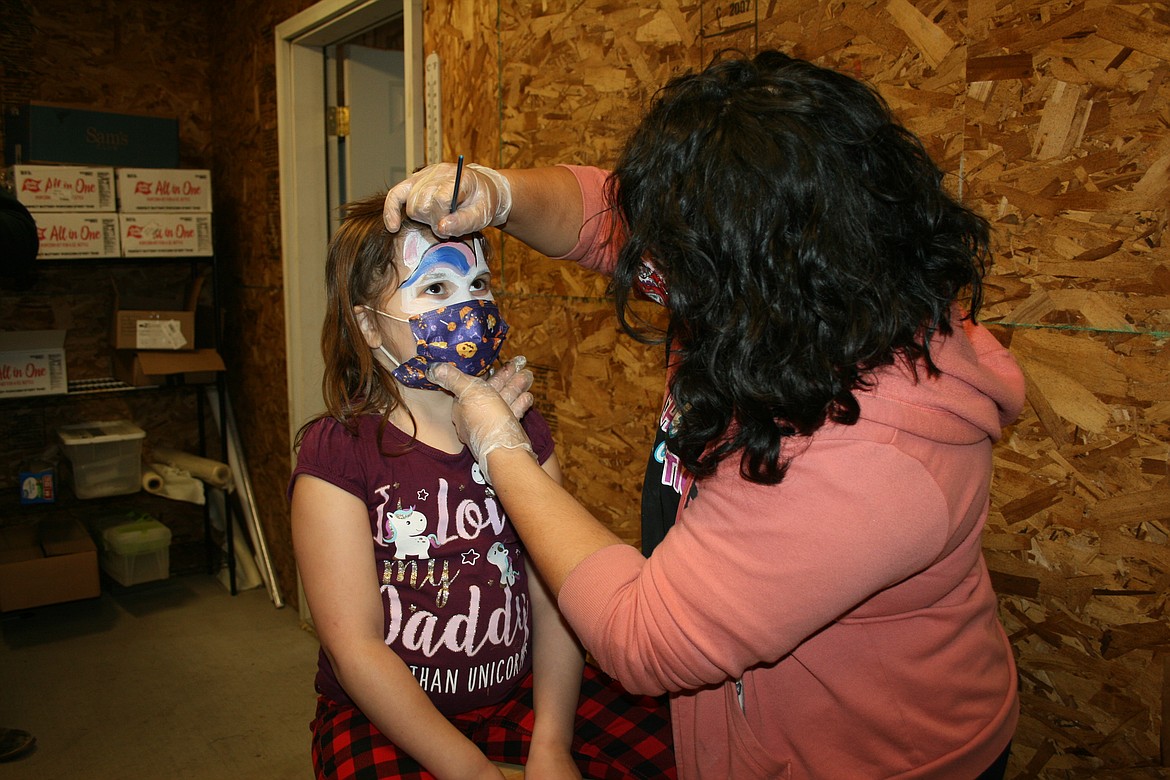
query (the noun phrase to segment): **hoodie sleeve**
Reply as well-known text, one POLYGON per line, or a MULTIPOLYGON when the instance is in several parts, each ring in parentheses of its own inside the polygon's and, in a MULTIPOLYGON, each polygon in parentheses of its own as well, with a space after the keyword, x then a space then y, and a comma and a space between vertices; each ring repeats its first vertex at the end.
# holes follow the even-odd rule
POLYGON ((832 440, 815 443, 793 460, 781 485, 758 485, 740 479, 736 457, 724 462, 714 476, 697 484, 697 493, 649 560, 627 545, 604 548, 578 565, 561 590, 559 603, 567 618, 602 667, 631 691, 652 694, 697 688, 740 676, 748 667, 777 661, 806 639, 876 593, 927 567, 941 552, 947 540, 949 514, 944 496, 920 462, 890 446, 874 441, 832 440))

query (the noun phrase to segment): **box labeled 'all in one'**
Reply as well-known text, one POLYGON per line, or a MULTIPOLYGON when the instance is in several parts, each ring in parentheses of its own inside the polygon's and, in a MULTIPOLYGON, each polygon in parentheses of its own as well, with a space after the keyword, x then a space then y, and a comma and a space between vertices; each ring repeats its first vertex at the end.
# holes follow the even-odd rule
POLYGON ((121 257, 120 227, 117 214, 109 213, 31 211, 39 236, 38 260, 121 257))
POLYGON ((124 257, 162 257, 183 256, 208 257, 213 254, 211 216, 207 213, 148 212, 144 213, 119 213, 122 252, 124 257))
POLYGON ((46 330, 42 331, 0 331, 0 397, 12 397, 62 394, 68 391, 64 344, 65 330, 46 330))
POLYGON ((141 169, 119 168, 116 172, 118 211, 130 213, 153 212, 187 212, 204 213, 212 211, 211 187, 211 175, 209 170, 197 169, 141 169))
POLYGON ((116 209, 114 168, 104 167, 58 166, 50 165, 17 165, 11 167, 9 174, 14 194, 30 211, 112 212, 116 209))

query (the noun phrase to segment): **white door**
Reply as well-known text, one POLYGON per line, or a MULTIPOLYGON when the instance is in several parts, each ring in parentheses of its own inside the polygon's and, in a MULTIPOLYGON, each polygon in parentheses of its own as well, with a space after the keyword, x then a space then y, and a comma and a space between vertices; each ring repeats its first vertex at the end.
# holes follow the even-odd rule
POLYGON ((386 189, 406 177, 406 120, 403 52, 377 49, 349 44, 345 61, 345 87, 349 113, 349 135, 345 145, 348 189, 346 194, 349 199, 359 198, 386 189))
MULTIPOLYGON (((327 143, 330 232, 336 227, 340 205, 386 189, 406 177, 406 107, 403 52, 345 43, 326 47, 326 94, 327 110, 333 116, 344 116, 343 121, 329 120, 327 143)), ((390 27, 401 25, 401 17, 388 23, 390 27)))

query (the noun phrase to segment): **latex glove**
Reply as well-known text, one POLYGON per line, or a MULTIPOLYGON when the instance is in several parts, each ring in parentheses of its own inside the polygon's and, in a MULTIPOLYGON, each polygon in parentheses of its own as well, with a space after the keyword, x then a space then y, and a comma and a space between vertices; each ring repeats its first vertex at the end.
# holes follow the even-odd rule
POLYGON ((431 363, 426 371, 429 380, 452 393, 456 400, 452 417, 459 438, 469 447, 487 482, 492 485, 487 459, 491 452, 501 448, 526 450, 536 459, 531 444, 510 403, 485 380, 465 374, 449 363, 431 363))
POLYGON ((488 226, 500 226, 507 221, 512 205, 511 188, 506 178, 497 171, 472 163, 465 166, 461 176, 456 211, 450 214, 457 164, 445 162, 428 166, 391 188, 386 197, 384 207, 384 223, 391 233, 399 229, 404 214, 412 219, 428 224, 438 237, 462 236, 479 231, 488 226))
POLYGON ((493 372, 487 381, 490 386, 498 392, 511 409, 513 414, 518 420, 523 418, 534 402, 532 394, 528 391, 532 384, 534 378, 532 372, 526 369, 526 358, 522 356, 517 356, 505 364, 503 368, 493 372))

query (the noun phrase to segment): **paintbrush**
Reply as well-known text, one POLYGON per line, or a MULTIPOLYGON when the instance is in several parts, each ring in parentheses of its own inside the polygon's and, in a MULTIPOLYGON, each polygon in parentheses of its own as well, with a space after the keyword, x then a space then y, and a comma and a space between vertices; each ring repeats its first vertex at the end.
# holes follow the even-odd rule
POLYGON ((450 213, 455 213, 457 206, 457 201, 464 159, 464 155, 458 155, 457 166, 455 177, 454 188, 450 208, 450 213))

